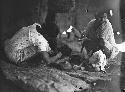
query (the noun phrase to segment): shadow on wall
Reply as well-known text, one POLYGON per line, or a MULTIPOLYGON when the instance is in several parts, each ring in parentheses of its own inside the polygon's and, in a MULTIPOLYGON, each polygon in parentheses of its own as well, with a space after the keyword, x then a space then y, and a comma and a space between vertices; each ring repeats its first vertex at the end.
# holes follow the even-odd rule
POLYGON ((112 19, 110 20, 112 23, 114 30, 115 31, 120 31, 119 13, 119 0, 104 0, 106 1, 102 0, 86 0, 88 1, 84 0, 76 0, 75 5, 75 6, 74 10, 67 13, 58 13, 57 16, 57 23, 61 31, 64 31, 68 29, 69 25, 72 25, 78 29, 78 30, 83 31, 86 26, 90 20, 94 18, 94 15, 95 13, 104 9, 113 9, 114 11, 114 15, 112 19))
POLYGON ((1 37, 2 43, 7 39, 12 37, 15 33, 16 32, 21 28, 25 26, 27 26, 33 24, 34 22, 38 22, 43 23, 41 22, 45 20, 45 18, 47 11, 47 0, 10 0, 12 1, 8 0, 3 0, 2 5, 2 11, 1 16, 2 14, 2 30, 1 37))
MULTIPOLYGON (((13 31, 17 31, 23 26, 21 25, 26 25, 26 22, 29 22, 27 24, 31 23, 32 25, 31 20, 35 21, 35 20, 34 17, 38 18, 41 24, 45 21, 45 19, 47 12, 47 8, 48 10, 47 4, 48 0, 23 0, 19 1, 15 0, 4 0, 2 8, 3 8, 2 18, 3 20, 2 27, 3 31, 2 32, 3 35, 7 35, 11 33, 16 33, 13 31), (35 16, 33 17, 30 16, 35 16), (40 3, 42 4, 39 4, 40 3), (27 21, 26 20, 27 18, 27 21)), ((70 25, 72 25, 78 29, 78 30, 83 31, 86 26, 91 19, 94 18, 94 14, 98 11, 105 8, 109 8, 114 9, 115 13, 113 18, 112 21, 114 29, 115 30, 120 30, 118 20, 119 20, 118 15, 119 17, 118 9, 119 9, 117 4, 119 0, 115 0, 115 3, 114 0, 79 0, 75 0, 75 6, 74 10, 70 11, 69 11, 66 13, 57 13, 57 20, 56 20, 59 27, 61 31, 64 31, 68 29, 70 25), (116 19, 114 20, 113 20, 114 18, 116 19)), ((55 5, 55 8, 64 6, 64 4, 59 5, 55 5)), ((68 3, 66 3, 66 7, 68 7, 68 3)), ((3 36, 3 39, 7 37, 3 36)), ((62 0, 59 1, 60 2, 62 2, 62 0)), ((72 1, 74 0, 70 0, 68 1, 72 1)), ((63 0, 64 1, 66 1, 67 0, 63 0)), ((56 4, 55 2, 54 4, 56 4)), ((51 4, 50 6, 52 6, 51 4)), ((71 6, 70 4, 69 6, 71 6)))

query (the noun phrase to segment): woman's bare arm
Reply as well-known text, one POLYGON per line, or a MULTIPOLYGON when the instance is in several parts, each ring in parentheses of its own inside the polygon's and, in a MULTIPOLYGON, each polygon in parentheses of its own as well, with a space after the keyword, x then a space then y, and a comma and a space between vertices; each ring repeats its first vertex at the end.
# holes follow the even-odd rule
POLYGON ((62 53, 61 52, 56 55, 57 56, 50 57, 48 53, 48 52, 45 51, 43 52, 42 53, 43 58, 48 64, 56 62, 62 55, 62 53))

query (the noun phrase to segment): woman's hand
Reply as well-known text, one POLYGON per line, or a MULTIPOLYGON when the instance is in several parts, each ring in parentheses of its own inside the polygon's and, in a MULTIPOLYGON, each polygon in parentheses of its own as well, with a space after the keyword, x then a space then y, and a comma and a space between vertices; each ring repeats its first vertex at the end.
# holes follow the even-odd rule
POLYGON ((57 64, 62 63, 69 60, 69 57, 64 57, 66 58, 61 59, 56 62, 57 64))
POLYGON ((60 52, 56 55, 58 59, 59 58, 62 56, 62 53, 60 52))

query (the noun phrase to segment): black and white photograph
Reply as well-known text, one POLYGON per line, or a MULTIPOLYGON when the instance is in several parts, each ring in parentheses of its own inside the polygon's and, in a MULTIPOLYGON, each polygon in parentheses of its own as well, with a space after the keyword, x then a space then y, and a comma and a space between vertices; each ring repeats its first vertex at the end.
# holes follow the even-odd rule
POLYGON ((125 92, 125 0, 2 0, 0 7, 1 7, 1 11, 0 15, 1 19, 0 40, 0 92, 125 92))

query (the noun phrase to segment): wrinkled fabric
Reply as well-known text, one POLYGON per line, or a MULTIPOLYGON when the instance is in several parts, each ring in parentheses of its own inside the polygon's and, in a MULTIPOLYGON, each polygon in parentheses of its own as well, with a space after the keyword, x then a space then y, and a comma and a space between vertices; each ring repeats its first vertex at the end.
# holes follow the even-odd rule
POLYGON ((108 41, 109 41, 109 43, 113 45, 113 46, 117 44, 115 42, 114 35, 112 25, 108 19, 106 19, 106 20, 102 22, 102 26, 101 24, 97 30, 97 32, 98 36, 97 34, 98 38, 102 38, 108 41))
POLYGON ((104 53, 100 50, 94 53, 93 54, 89 59, 89 63, 93 64, 91 65, 96 65, 93 67, 97 68, 100 67, 103 72, 105 69, 105 65, 106 67, 107 62, 105 54, 102 54, 104 53))
POLYGON ((13 37, 5 42, 5 52, 10 60, 17 63, 17 62, 21 62, 31 57, 36 54, 38 53, 36 52, 46 51, 50 51, 50 48, 48 42, 41 34, 37 32, 36 27, 36 25, 40 26, 39 24, 35 23, 34 24, 27 27, 24 27, 17 32, 13 37))
POLYGON ((89 39, 93 39, 102 38, 108 41, 112 44, 115 44, 115 42, 113 30, 112 26, 109 20, 107 19, 106 19, 103 21, 96 21, 96 19, 92 19, 94 20, 91 20, 88 24, 86 31, 87 31, 86 35, 89 39))
POLYGON ((117 51, 115 50, 118 50, 114 47, 116 47, 116 45, 114 37, 113 29, 111 24, 109 20, 107 19, 106 19, 99 21, 95 19, 94 19, 92 20, 88 23, 88 25, 86 30, 86 34, 87 38, 88 38, 94 41, 94 42, 98 41, 98 42, 101 46, 101 43, 103 43, 100 49, 102 49, 107 58, 113 58, 117 55, 117 51), (101 39, 103 40, 100 40, 101 39))

